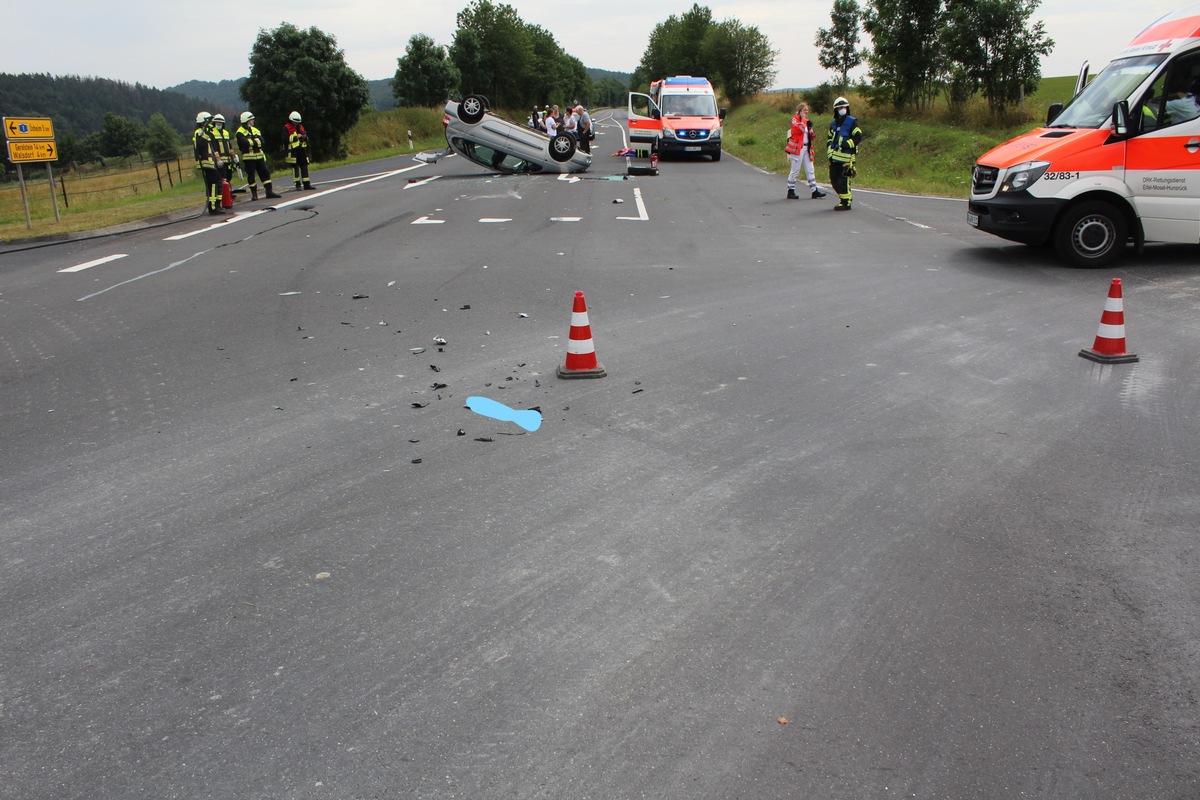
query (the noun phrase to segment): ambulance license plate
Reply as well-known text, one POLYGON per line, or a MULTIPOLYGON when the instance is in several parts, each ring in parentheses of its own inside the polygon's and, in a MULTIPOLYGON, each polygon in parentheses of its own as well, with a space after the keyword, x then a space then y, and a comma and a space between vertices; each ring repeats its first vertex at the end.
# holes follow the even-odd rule
POLYGON ((968 223, 973 227, 979 227, 979 215, 971 213, 967 213, 967 219, 968 223))
POLYGON ((699 152, 703 149, 698 146, 688 146, 684 148, 685 152, 699 152))

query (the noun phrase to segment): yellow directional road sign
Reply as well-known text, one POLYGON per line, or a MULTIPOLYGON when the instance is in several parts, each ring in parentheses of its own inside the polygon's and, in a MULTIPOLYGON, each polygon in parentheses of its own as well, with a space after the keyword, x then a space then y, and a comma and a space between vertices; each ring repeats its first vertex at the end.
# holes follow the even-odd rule
POLYGON ((58 159, 56 146, 54 141, 7 141, 9 160, 14 163, 54 161, 58 159))
POLYGON ((9 140, 20 139, 54 139, 53 124, 51 118, 29 118, 3 117, 4 134, 9 140))

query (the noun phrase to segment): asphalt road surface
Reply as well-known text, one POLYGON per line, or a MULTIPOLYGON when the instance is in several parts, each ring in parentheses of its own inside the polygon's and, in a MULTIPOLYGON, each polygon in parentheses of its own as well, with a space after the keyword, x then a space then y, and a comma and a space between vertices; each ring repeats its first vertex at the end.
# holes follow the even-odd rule
POLYGON ((1006 243, 968 228, 964 201, 856 192, 853 212, 833 213, 833 199, 786 201, 784 182, 733 159, 664 161, 660 176, 626 179, 619 125, 603 121, 593 169, 577 178, 490 176, 459 157, 424 166, 407 157, 316 173, 317 190, 239 206, 232 221, 198 218, 128 234, 0 252, 0 798, 41 798, 1200 798, 1200 321, 1196 247, 1154 247, 1106 272, 1069 269, 1047 251, 1006 243), (1100 366, 1076 355, 1093 343, 1112 277, 1122 277, 1130 365, 1100 366), (584 291, 602 380, 561 380, 575 291, 584 291), (471 395, 543 414, 535 432, 466 409, 471 395))

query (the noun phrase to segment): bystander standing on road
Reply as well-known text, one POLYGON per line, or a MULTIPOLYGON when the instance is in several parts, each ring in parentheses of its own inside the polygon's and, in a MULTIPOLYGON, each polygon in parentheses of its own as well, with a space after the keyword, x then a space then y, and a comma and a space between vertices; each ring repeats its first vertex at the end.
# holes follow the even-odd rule
POLYGON ((575 110, 579 118, 577 136, 579 143, 579 148, 586 153, 590 153, 590 142, 593 135, 592 121, 589 113, 582 105, 578 105, 575 110))

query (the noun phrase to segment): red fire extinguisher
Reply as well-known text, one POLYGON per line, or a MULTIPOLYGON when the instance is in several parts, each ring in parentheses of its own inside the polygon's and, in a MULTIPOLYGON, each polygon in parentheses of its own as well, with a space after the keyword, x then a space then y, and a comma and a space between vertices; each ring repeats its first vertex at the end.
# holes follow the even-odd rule
POLYGON ((233 200, 231 187, 228 181, 223 179, 222 182, 222 207, 227 209, 233 207, 233 200))

